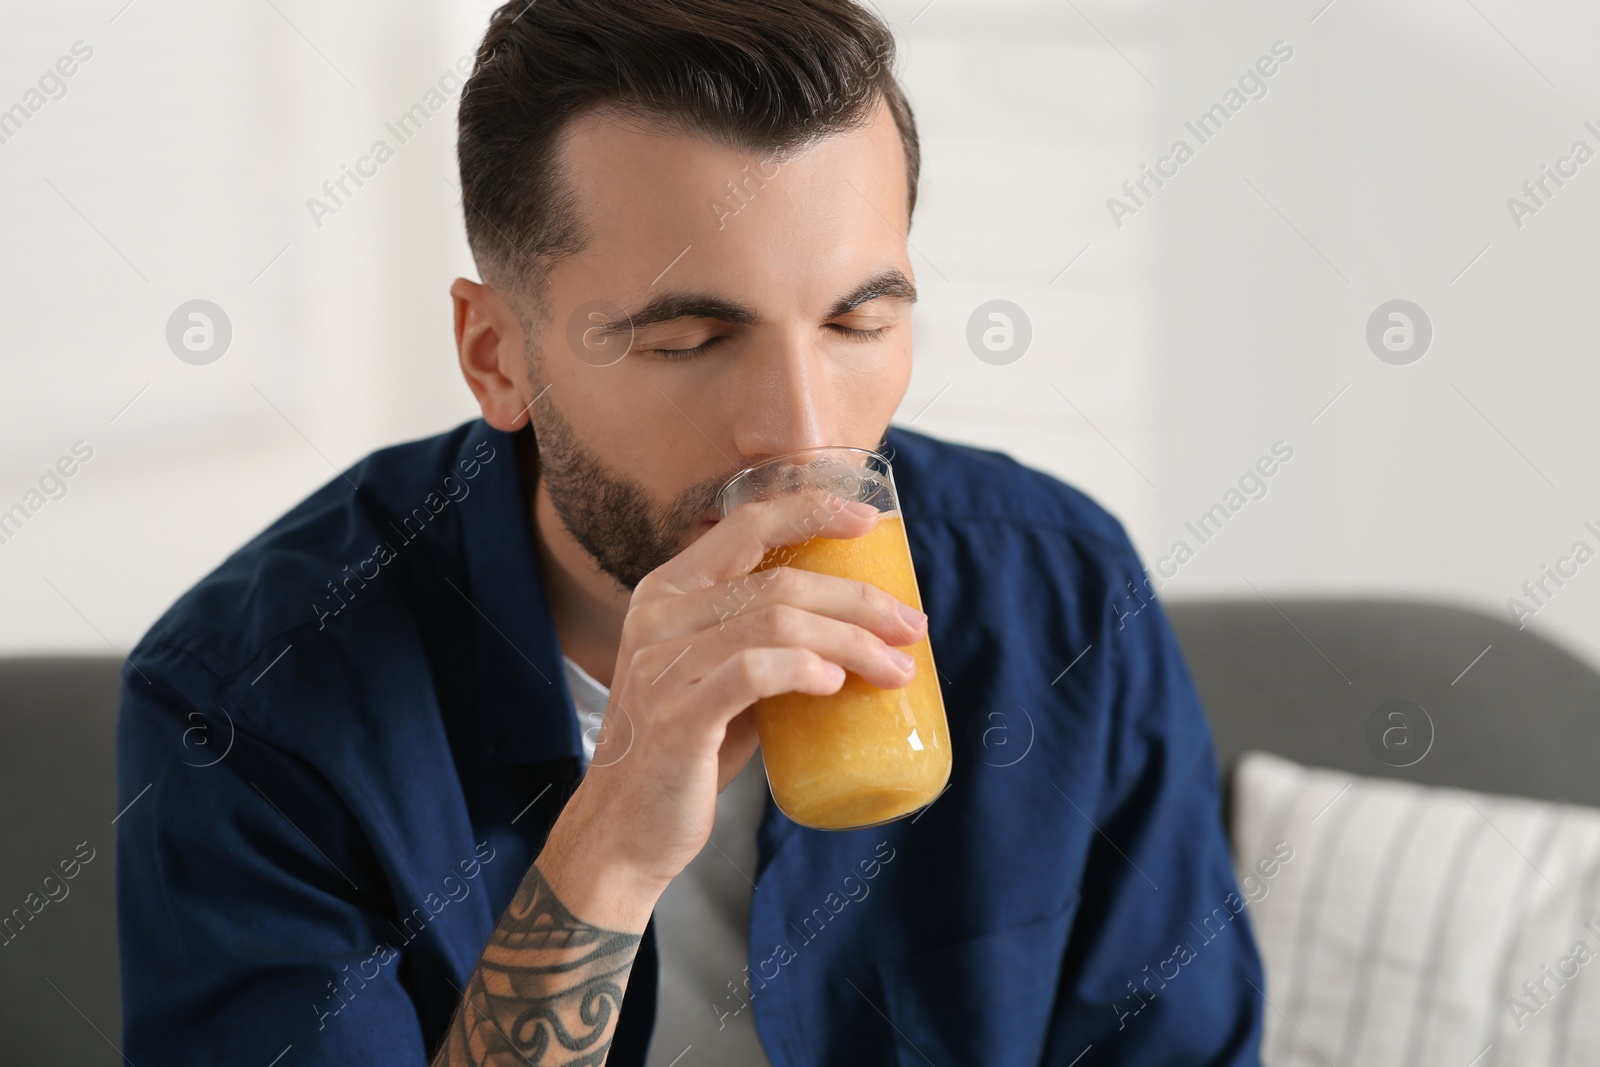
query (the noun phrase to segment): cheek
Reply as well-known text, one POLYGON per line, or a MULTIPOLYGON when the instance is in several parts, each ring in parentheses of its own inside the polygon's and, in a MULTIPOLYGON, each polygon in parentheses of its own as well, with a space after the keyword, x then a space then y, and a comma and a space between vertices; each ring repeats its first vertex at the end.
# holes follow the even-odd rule
MULTIPOLYGON (((722 452, 732 453, 725 439, 726 419, 716 389, 683 388, 672 381, 645 375, 617 390, 593 409, 591 426, 581 433, 613 477, 626 481, 646 495, 657 513, 677 507, 684 489, 723 473, 728 464, 722 452), (710 444, 702 431, 713 439, 722 453, 710 444)), ((701 532, 698 528, 687 532, 692 537, 701 532)))
POLYGON ((727 465, 721 455, 728 450, 726 406, 732 398, 713 387, 688 382, 687 376, 680 380, 650 377, 630 383, 606 406, 596 439, 613 469, 646 489, 659 505, 669 503, 672 494, 663 496, 663 488, 676 489, 727 465))
MULTIPOLYGON (((899 331, 899 336, 852 352, 848 349, 841 353, 832 400, 851 415, 851 422, 865 428, 879 428, 891 418, 907 397, 913 369, 911 332, 908 325, 899 331)), ((939 390, 936 384, 923 402, 939 390)), ((914 410, 907 414, 907 419, 915 414, 914 410)))

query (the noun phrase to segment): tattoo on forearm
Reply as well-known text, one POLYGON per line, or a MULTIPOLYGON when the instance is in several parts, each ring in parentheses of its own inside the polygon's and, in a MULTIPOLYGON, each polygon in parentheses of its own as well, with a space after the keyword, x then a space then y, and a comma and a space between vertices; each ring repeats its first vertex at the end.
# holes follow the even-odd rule
POLYGON ((576 919, 556 897, 536 866, 532 866, 500 921, 468 983, 465 996, 435 1063, 436 1067, 458 1064, 531 1067, 598 1067, 606 1061, 627 980, 642 936, 597 928, 576 919))

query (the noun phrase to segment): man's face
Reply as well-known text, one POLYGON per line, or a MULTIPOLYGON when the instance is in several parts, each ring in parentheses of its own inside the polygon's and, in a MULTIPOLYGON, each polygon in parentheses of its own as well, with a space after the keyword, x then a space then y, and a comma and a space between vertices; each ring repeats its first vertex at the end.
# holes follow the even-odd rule
POLYGON ((880 104, 870 124, 777 160, 711 143, 697 136, 660 133, 612 115, 578 119, 565 135, 563 158, 588 239, 582 251, 548 271, 548 316, 532 323, 527 341, 531 374, 532 418, 539 445, 541 475, 559 516, 577 540, 627 589, 705 532, 716 515, 715 491, 740 468, 766 457, 809 447, 841 444, 878 450, 910 379, 912 271, 906 252, 908 192, 902 141, 887 108, 880 104))

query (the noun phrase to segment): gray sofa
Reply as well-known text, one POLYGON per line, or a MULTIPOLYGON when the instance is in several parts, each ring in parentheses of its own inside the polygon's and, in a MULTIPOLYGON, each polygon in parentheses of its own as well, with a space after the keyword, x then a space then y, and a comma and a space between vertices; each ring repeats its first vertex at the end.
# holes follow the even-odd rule
POLYGON ((120 1045, 119 983, 114 904, 114 733, 120 681, 118 658, 0 659, 0 812, 5 812, 0 848, 0 918, 12 917, 32 893, 46 900, 43 882, 86 841, 94 856, 69 883, 67 896, 47 904, 19 930, 14 918, 3 937, 9 938, 0 949, 0 1062, 22 1064, 116 1065, 123 1062, 113 1043, 120 1045))
MULTIPOLYGON (((1272 604, 1260 600, 1194 601, 1166 605, 1212 720, 1221 765, 1226 769, 1247 749, 1263 749, 1303 763, 1363 774, 1600 806, 1600 776, 1592 771, 1600 747, 1600 675, 1569 653, 1496 617, 1444 606, 1380 600, 1279 600, 1272 604), (1395 698, 1422 707, 1433 729, 1426 757, 1406 768, 1369 743, 1374 712, 1395 698)), ((0 914, 9 914, 85 841, 94 852, 63 899, 47 904, 0 948, 0 1060, 17 1063, 119 1064, 120 1025, 114 907, 114 733, 120 663, 113 658, 0 659, 0 809, 6 816, 0 841, 0 914)))
POLYGON ((1600 807, 1600 777, 1593 764, 1600 747, 1600 673, 1561 647, 1494 615, 1411 601, 1279 599, 1177 602, 1167 608, 1208 711, 1221 765, 1226 769, 1247 749, 1265 750, 1301 763, 1371 776, 1600 807), (1418 763, 1402 768, 1394 754, 1379 755, 1369 742, 1368 728, 1376 710, 1391 700, 1406 700, 1423 708, 1433 727, 1432 747, 1418 763))

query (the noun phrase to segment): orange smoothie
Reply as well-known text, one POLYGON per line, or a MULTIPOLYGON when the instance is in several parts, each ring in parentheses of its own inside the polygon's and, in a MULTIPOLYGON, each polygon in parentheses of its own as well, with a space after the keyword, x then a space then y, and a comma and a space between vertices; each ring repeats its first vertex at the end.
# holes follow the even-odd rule
MULTIPOLYGON (((917 660, 913 680, 901 689, 881 690, 850 672, 838 693, 822 696, 792 692, 760 700, 754 706, 769 785, 780 809, 795 822, 817 829, 844 829, 889 822, 931 802, 945 787, 951 770, 951 746, 940 686, 927 637, 911 646, 899 646, 917 660)), ((872 530, 857 538, 815 537, 800 545, 782 546, 768 553, 762 566, 782 565, 869 582, 920 610, 922 606, 902 517, 895 512, 882 514, 872 530)))

